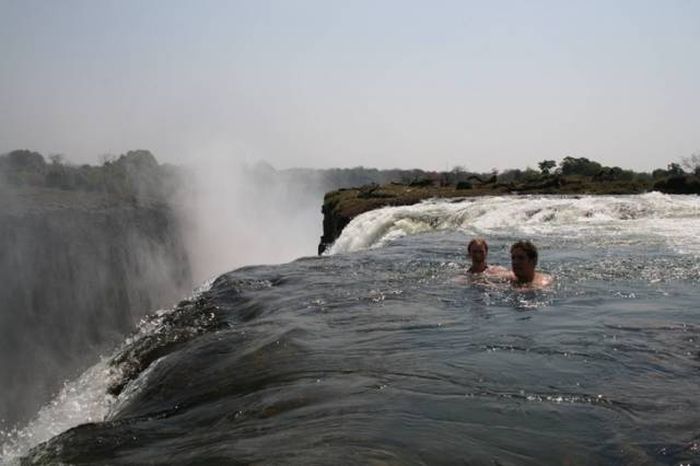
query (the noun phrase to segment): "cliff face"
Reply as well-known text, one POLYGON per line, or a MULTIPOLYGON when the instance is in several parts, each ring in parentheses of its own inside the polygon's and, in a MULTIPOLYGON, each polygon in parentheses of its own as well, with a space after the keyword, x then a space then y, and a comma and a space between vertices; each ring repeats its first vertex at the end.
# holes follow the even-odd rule
POLYGON ((167 204, 111 198, 104 194, 43 188, 18 188, 0 192, 0 365, 2 372, 0 379, 0 427, 28 420, 60 388, 62 381, 73 377, 123 338, 146 312, 171 305, 192 289, 189 264, 176 217, 167 204))
POLYGON ((323 221, 323 234, 320 239, 320 242, 318 246, 318 255, 321 255, 340 235, 340 234, 345 227, 350 222, 351 218, 339 210, 334 206, 325 203, 322 207, 323 221))

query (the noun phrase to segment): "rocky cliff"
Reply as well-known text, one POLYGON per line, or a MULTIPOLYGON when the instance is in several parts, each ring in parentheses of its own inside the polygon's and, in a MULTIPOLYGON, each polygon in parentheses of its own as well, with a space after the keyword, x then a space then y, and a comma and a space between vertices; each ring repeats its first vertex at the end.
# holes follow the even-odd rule
POLYGON ((324 197, 324 202, 322 207, 323 219, 323 231, 318 248, 318 255, 322 254, 340 235, 345 226, 356 216, 364 212, 387 206, 411 205, 429 198, 449 198, 482 195, 488 192, 494 194, 507 192, 503 187, 490 187, 486 189, 473 189, 472 185, 446 186, 433 186, 405 185, 397 183, 391 183, 383 186, 369 185, 359 188, 341 189, 327 193, 324 197))

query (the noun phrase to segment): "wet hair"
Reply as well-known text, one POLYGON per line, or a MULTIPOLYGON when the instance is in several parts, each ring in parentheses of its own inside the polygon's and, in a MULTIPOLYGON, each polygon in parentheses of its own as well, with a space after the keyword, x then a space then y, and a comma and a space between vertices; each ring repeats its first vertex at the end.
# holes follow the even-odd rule
POLYGON ((472 246, 478 244, 483 244, 486 251, 487 253, 488 251, 488 245, 485 239, 481 238, 474 238, 469 242, 467 247, 467 251, 470 252, 472 246))
POLYGON ((516 242, 512 245, 510 250, 511 254, 516 249, 520 249, 524 251, 530 260, 537 264, 538 258, 538 251, 535 245, 531 241, 527 240, 521 240, 516 242))

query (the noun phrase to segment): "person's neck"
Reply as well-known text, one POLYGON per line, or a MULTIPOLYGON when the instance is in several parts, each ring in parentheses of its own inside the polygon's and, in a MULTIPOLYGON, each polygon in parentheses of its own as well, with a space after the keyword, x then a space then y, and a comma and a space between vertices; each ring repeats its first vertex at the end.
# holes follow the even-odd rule
POLYGON ((535 278, 536 273, 533 269, 533 271, 529 273, 526 273, 520 276, 516 276, 516 281, 520 284, 528 284, 533 282, 535 278))
POLYGON ((480 273, 485 271, 488 267, 485 261, 483 262, 473 262, 470 268, 469 267, 469 272, 474 273, 480 273))

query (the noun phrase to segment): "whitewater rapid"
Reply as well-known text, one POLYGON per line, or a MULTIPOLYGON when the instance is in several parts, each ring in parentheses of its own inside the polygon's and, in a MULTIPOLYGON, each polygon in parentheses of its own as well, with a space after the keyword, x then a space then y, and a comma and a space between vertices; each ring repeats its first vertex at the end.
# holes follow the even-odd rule
POLYGON ((346 226, 341 235, 327 251, 328 255, 381 247, 401 237, 434 231, 461 231, 468 235, 490 236, 494 235, 559 237, 563 239, 587 239, 592 242, 603 241, 608 244, 614 240, 629 243, 660 240, 679 253, 700 254, 700 197, 669 195, 654 192, 641 195, 617 196, 515 196, 483 197, 458 200, 428 200, 416 205, 382 208, 364 213, 356 217, 346 226))

